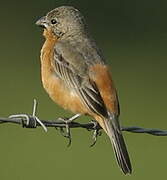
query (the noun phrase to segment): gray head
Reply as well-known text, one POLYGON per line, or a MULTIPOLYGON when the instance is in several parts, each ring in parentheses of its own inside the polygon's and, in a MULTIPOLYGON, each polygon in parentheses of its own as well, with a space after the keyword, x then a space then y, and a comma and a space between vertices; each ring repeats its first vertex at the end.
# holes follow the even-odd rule
POLYGON ((71 35, 69 34, 74 34, 85 30, 86 27, 84 18, 83 17, 79 11, 73 7, 69 6, 61 6, 49 12, 48 12, 46 16, 40 18, 36 23, 37 25, 50 30, 54 33, 53 34, 57 36, 58 37, 60 37, 66 34, 71 35))

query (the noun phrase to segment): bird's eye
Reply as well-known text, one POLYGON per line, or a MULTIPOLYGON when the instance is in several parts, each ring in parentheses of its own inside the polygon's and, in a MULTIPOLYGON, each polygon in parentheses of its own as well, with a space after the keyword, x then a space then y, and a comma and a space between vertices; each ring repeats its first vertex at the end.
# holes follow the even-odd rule
POLYGON ((58 22, 54 19, 52 19, 51 22, 52 24, 56 24, 58 22))

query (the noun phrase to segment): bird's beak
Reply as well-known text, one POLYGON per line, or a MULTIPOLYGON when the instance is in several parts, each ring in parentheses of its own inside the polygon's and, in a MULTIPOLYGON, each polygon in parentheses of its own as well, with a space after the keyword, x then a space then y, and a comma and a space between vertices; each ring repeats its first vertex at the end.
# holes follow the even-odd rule
POLYGON ((47 21, 46 16, 41 17, 38 21, 37 19, 36 24, 37 25, 43 28, 47 28, 48 26, 48 25, 47 21))

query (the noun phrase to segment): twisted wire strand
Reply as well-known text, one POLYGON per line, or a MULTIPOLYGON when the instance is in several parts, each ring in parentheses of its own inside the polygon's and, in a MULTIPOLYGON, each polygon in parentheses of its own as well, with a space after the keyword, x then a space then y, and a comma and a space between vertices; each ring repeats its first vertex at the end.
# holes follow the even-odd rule
MULTIPOLYGON (((145 128, 133 126, 131 127, 122 127, 121 130, 133 133, 145 133, 156 136, 167 136, 167 130, 153 129, 149 128, 145 128)), ((21 125, 26 128, 37 128, 35 127, 40 126, 42 125, 38 122, 35 122, 35 123, 32 121, 36 121, 33 116, 29 116, 30 118, 30 124, 27 124, 26 120, 23 118, 0 118, 0 124, 8 123, 12 123, 21 125), (35 125, 35 126, 33 125, 34 123, 35 125)), ((58 119, 56 120, 40 120, 46 127, 63 128, 67 127, 66 126, 66 123, 58 119)), ((73 122, 71 122, 68 124, 70 128, 84 128, 88 130, 93 130, 95 129, 94 124, 93 122, 85 123, 73 122)))

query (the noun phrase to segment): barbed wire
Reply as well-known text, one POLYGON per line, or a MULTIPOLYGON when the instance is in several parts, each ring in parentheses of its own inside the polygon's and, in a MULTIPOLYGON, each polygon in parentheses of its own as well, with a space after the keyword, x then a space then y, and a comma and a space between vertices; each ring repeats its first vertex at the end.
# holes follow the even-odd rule
MULTIPOLYGON (((66 137, 69 138, 69 146, 71 143, 71 136, 70 129, 73 128, 82 128, 86 129, 90 131, 94 131, 94 133, 93 137, 94 141, 92 145, 90 146, 92 146, 96 143, 97 137, 98 136, 102 134, 98 132, 101 128, 98 124, 93 121, 86 123, 82 123, 71 121, 69 122, 62 118, 59 118, 55 120, 41 120, 36 116, 37 106, 37 102, 38 101, 34 100, 33 111, 32 115, 24 114, 12 115, 7 118, 0 117, 0 124, 12 123, 20 125, 25 128, 36 128, 40 126, 47 132, 47 128, 49 127, 53 128, 60 129, 61 133, 66 137), (64 128, 66 129, 66 133, 64 133, 64 128)), ((167 136, 167 130, 153 129, 149 128, 145 128, 133 126, 129 127, 121 127, 121 130, 133 133, 144 133, 156 136, 167 136)))
MULTIPOLYGON (((8 123, 12 123, 21 125, 25 128, 35 128, 39 126, 41 126, 41 124, 39 124, 33 116, 24 114, 28 117, 29 117, 29 124, 27 124, 27 122, 25 118, 23 117, 22 119, 21 117, 17 118, 4 118, 0 117, 0 124, 8 123)), ((151 135, 160 136, 167 136, 167 132, 166 130, 154 129, 143 128, 141 127, 132 126, 130 127, 121 127, 121 130, 133 133, 146 133, 151 135)), ((66 128, 66 123, 58 119, 56 120, 39 120, 47 127, 64 128, 66 128)), ((68 123, 68 124, 70 128, 84 128, 88 130, 95 130, 95 126, 94 122, 85 123, 73 122, 68 123)))

